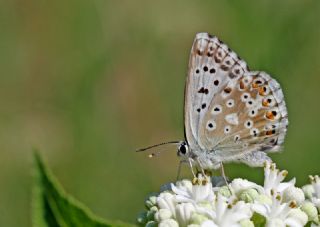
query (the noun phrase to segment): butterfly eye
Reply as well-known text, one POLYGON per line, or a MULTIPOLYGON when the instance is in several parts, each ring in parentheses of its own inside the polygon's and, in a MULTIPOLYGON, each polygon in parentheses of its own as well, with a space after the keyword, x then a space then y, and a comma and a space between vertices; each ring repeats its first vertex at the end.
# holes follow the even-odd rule
POLYGON ((179 145, 177 155, 180 156, 184 156, 188 153, 189 149, 187 144, 184 142, 179 145))

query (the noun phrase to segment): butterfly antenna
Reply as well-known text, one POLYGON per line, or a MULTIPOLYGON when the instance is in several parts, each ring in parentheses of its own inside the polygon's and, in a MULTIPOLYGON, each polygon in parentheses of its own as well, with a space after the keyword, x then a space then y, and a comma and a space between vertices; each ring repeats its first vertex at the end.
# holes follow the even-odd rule
MULTIPOLYGON (((182 142, 183 141, 171 141, 169 142, 165 142, 158 144, 150 146, 136 150, 136 152, 140 152, 144 151, 157 147, 168 144, 178 144, 182 142)), ((149 156, 153 157, 156 156, 159 152, 155 153, 153 153, 148 156, 151 157, 149 156)))

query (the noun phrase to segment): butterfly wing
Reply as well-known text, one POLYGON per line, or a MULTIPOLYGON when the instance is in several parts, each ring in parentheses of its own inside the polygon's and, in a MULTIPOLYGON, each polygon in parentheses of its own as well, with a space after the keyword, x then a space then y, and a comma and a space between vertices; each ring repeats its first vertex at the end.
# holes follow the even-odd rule
MULTIPOLYGON (((276 152, 280 150, 283 143, 287 128, 288 122, 286 107, 282 91, 278 82, 273 79, 267 74, 263 72, 250 72, 244 74, 237 82, 231 91, 228 97, 218 97, 212 102, 219 103, 222 107, 222 112, 220 116, 215 119, 225 129, 215 133, 219 134, 223 133, 222 138, 212 148, 215 152, 216 157, 223 161, 241 161, 253 166, 259 166, 263 164, 263 161, 269 159, 262 152, 276 152), (235 103, 232 105, 229 103, 235 103)), ((216 135, 211 134, 202 126, 203 140, 210 140, 210 137, 216 135)), ((202 124, 204 124, 212 118, 208 113, 203 120, 202 124)))
MULTIPOLYGON (((246 63, 237 57, 237 55, 233 52, 215 36, 211 36, 207 33, 198 33, 195 39, 191 50, 188 73, 185 92, 185 134, 190 147, 194 150, 210 150, 221 139, 223 135, 215 134, 206 139, 202 138, 203 134, 203 128, 201 125, 210 108, 215 107, 217 114, 220 110, 218 105, 211 106, 215 103, 216 98, 231 81, 236 82, 237 77, 248 71, 247 68, 246 63)), ((211 131, 219 132, 215 120, 207 124, 211 127, 211 131)))
POLYGON ((222 161, 233 161, 237 160, 252 165, 259 165, 257 160, 267 159, 265 152, 278 151, 284 139, 288 122, 286 108, 281 89, 278 83, 264 72, 250 72, 245 62, 238 57, 235 53, 217 38, 206 33, 199 33, 196 37, 191 50, 185 97, 185 131, 187 140, 191 149, 200 154, 204 153, 217 162, 222 161))

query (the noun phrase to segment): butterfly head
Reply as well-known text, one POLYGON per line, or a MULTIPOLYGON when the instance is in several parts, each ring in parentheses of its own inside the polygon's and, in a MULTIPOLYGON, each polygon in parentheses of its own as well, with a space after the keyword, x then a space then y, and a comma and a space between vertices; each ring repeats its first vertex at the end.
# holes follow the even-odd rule
POLYGON ((189 146, 186 141, 181 142, 178 146, 178 148, 177 155, 180 157, 188 157, 189 155, 189 146))

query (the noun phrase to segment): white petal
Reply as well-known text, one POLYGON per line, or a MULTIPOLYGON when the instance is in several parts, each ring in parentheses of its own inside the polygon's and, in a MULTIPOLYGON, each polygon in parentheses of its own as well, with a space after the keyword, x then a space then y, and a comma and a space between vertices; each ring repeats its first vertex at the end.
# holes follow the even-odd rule
POLYGON ((201 224, 201 227, 218 227, 218 225, 216 225, 213 221, 209 220, 206 221, 201 224))
POLYGON ((270 219, 272 220, 267 220, 267 222, 266 227, 284 227, 287 225, 280 219, 270 219))
POLYGON ((286 226, 293 227, 302 227, 305 226, 300 223, 300 222, 293 218, 287 218, 285 221, 286 226))
POLYGON ((308 217, 307 214, 300 210, 301 209, 296 208, 294 209, 292 209, 289 211, 288 218, 287 220, 292 219, 292 220, 297 222, 300 226, 304 226, 307 222, 308 221, 308 217))
POLYGON ((267 217, 269 212, 268 207, 266 204, 253 204, 252 206, 252 210, 256 212, 257 213, 261 214, 262 216, 267 217))
POLYGON ((280 192, 282 192, 289 187, 294 186, 296 181, 294 177, 293 179, 288 182, 282 183, 281 182, 277 188, 277 191, 280 192))
POLYGON ((171 184, 172 191, 178 195, 183 195, 181 196, 189 197, 189 193, 187 192, 185 188, 179 187, 177 187, 173 184, 171 184))

